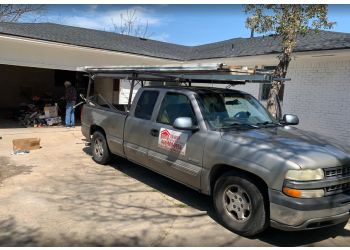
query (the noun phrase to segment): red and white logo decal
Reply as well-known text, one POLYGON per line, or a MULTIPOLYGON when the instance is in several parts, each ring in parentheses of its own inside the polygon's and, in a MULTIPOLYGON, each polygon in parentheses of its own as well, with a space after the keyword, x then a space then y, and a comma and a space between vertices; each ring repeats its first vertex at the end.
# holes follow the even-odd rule
POLYGON ((187 134, 180 132, 164 128, 161 128, 160 131, 158 141, 158 146, 163 149, 176 153, 183 155, 185 155, 186 148, 186 144, 188 136, 187 134))

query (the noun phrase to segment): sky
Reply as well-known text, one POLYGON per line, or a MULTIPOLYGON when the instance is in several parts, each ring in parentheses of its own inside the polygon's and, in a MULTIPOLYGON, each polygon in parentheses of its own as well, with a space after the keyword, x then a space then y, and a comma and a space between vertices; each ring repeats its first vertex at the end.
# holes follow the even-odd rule
MULTIPOLYGON (((244 12, 244 5, 146 5, 47 5, 46 10, 40 18, 34 20, 38 22, 50 22, 74 26, 110 31, 114 31, 113 24, 120 24, 120 15, 135 10, 140 27, 144 27, 148 22, 148 33, 150 39, 185 45, 197 45, 220 41, 240 37, 250 37, 250 31, 245 26, 245 21, 247 16, 244 12)), ((332 31, 345 32, 350 32, 350 5, 329 5, 329 20, 337 22, 332 31)), ((28 22, 34 21, 33 17, 27 16, 21 21, 28 22)))

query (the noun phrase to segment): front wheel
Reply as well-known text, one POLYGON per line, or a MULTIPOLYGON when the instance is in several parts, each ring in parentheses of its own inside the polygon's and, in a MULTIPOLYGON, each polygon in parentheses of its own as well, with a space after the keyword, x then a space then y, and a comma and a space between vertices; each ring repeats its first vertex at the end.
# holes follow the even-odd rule
POLYGON ((213 193, 214 206, 217 214, 222 223, 229 229, 238 234, 245 236, 254 236, 266 229, 268 225, 268 212, 267 203, 261 191, 254 183, 254 180, 243 174, 231 172, 222 176, 216 181, 213 193))
POLYGON ((92 150, 93 160, 98 163, 103 165, 108 163, 111 157, 111 156, 107 143, 106 139, 104 135, 104 134, 99 131, 95 131, 93 134, 92 139, 92 145, 91 143, 92 150))

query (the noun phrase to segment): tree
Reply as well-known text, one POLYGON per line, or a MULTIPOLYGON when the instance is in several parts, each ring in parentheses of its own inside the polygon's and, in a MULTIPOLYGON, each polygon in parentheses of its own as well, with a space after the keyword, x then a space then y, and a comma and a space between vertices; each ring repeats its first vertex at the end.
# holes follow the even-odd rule
MULTIPOLYGON (((277 4, 261 5, 246 5, 244 13, 252 15, 246 19, 246 27, 250 28, 252 32, 262 33, 260 34, 272 33, 280 38, 282 50, 281 54, 278 56, 279 62, 274 71, 274 77, 279 78, 285 78, 286 76, 288 67, 291 60, 293 51, 296 45, 298 36, 304 36, 309 33, 313 32, 317 32, 321 29, 331 29, 335 22, 330 22, 327 17, 328 7, 327 5, 297 5, 277 4)), ((276 118, 281 118, 281 109, 278 95, 282 85, 282 81, 273 81, 272 84, 267 102, 267 110, 276 118)))
POLYGON ((148 38, 152 36, 153 34, 149 32, 149 24, 147 20, 145 24, 141 22, 137 15, 137 10, 135 9, 130 9, 132 10, 128 10, 124 13, 120 13, 120 23, 116 24, 112 18, 112 23, 114 30, 114 32, 122 34, 140 37, 144 38, 148 38))
POLYGON ((45 7, 44 5, 35 5, 15 4, 0 4, 0 22, 18 22, 24 15, 32 13, 33 14, 40 15, 40 13, 44 11, 45 7))

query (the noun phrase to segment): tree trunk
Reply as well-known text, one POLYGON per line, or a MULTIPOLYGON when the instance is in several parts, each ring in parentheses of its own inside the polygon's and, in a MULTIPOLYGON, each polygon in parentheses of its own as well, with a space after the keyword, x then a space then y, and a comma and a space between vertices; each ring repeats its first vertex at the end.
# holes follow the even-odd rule
MULTIPOLYGON (((273 81, 272 84, 269 94, 267 102, 267 109, 272 116, 277 119, 280 119, 282 115, 282 111, 279 98, 279 94, 283 81, 273 81)), ((291 60, 292 46, 288 46, 288 48, 285 48, 282 53, 279 57, 280 61, 275 70, 273 75, 277 78, 285 78, 286 76, 288 67, 291 60)))

